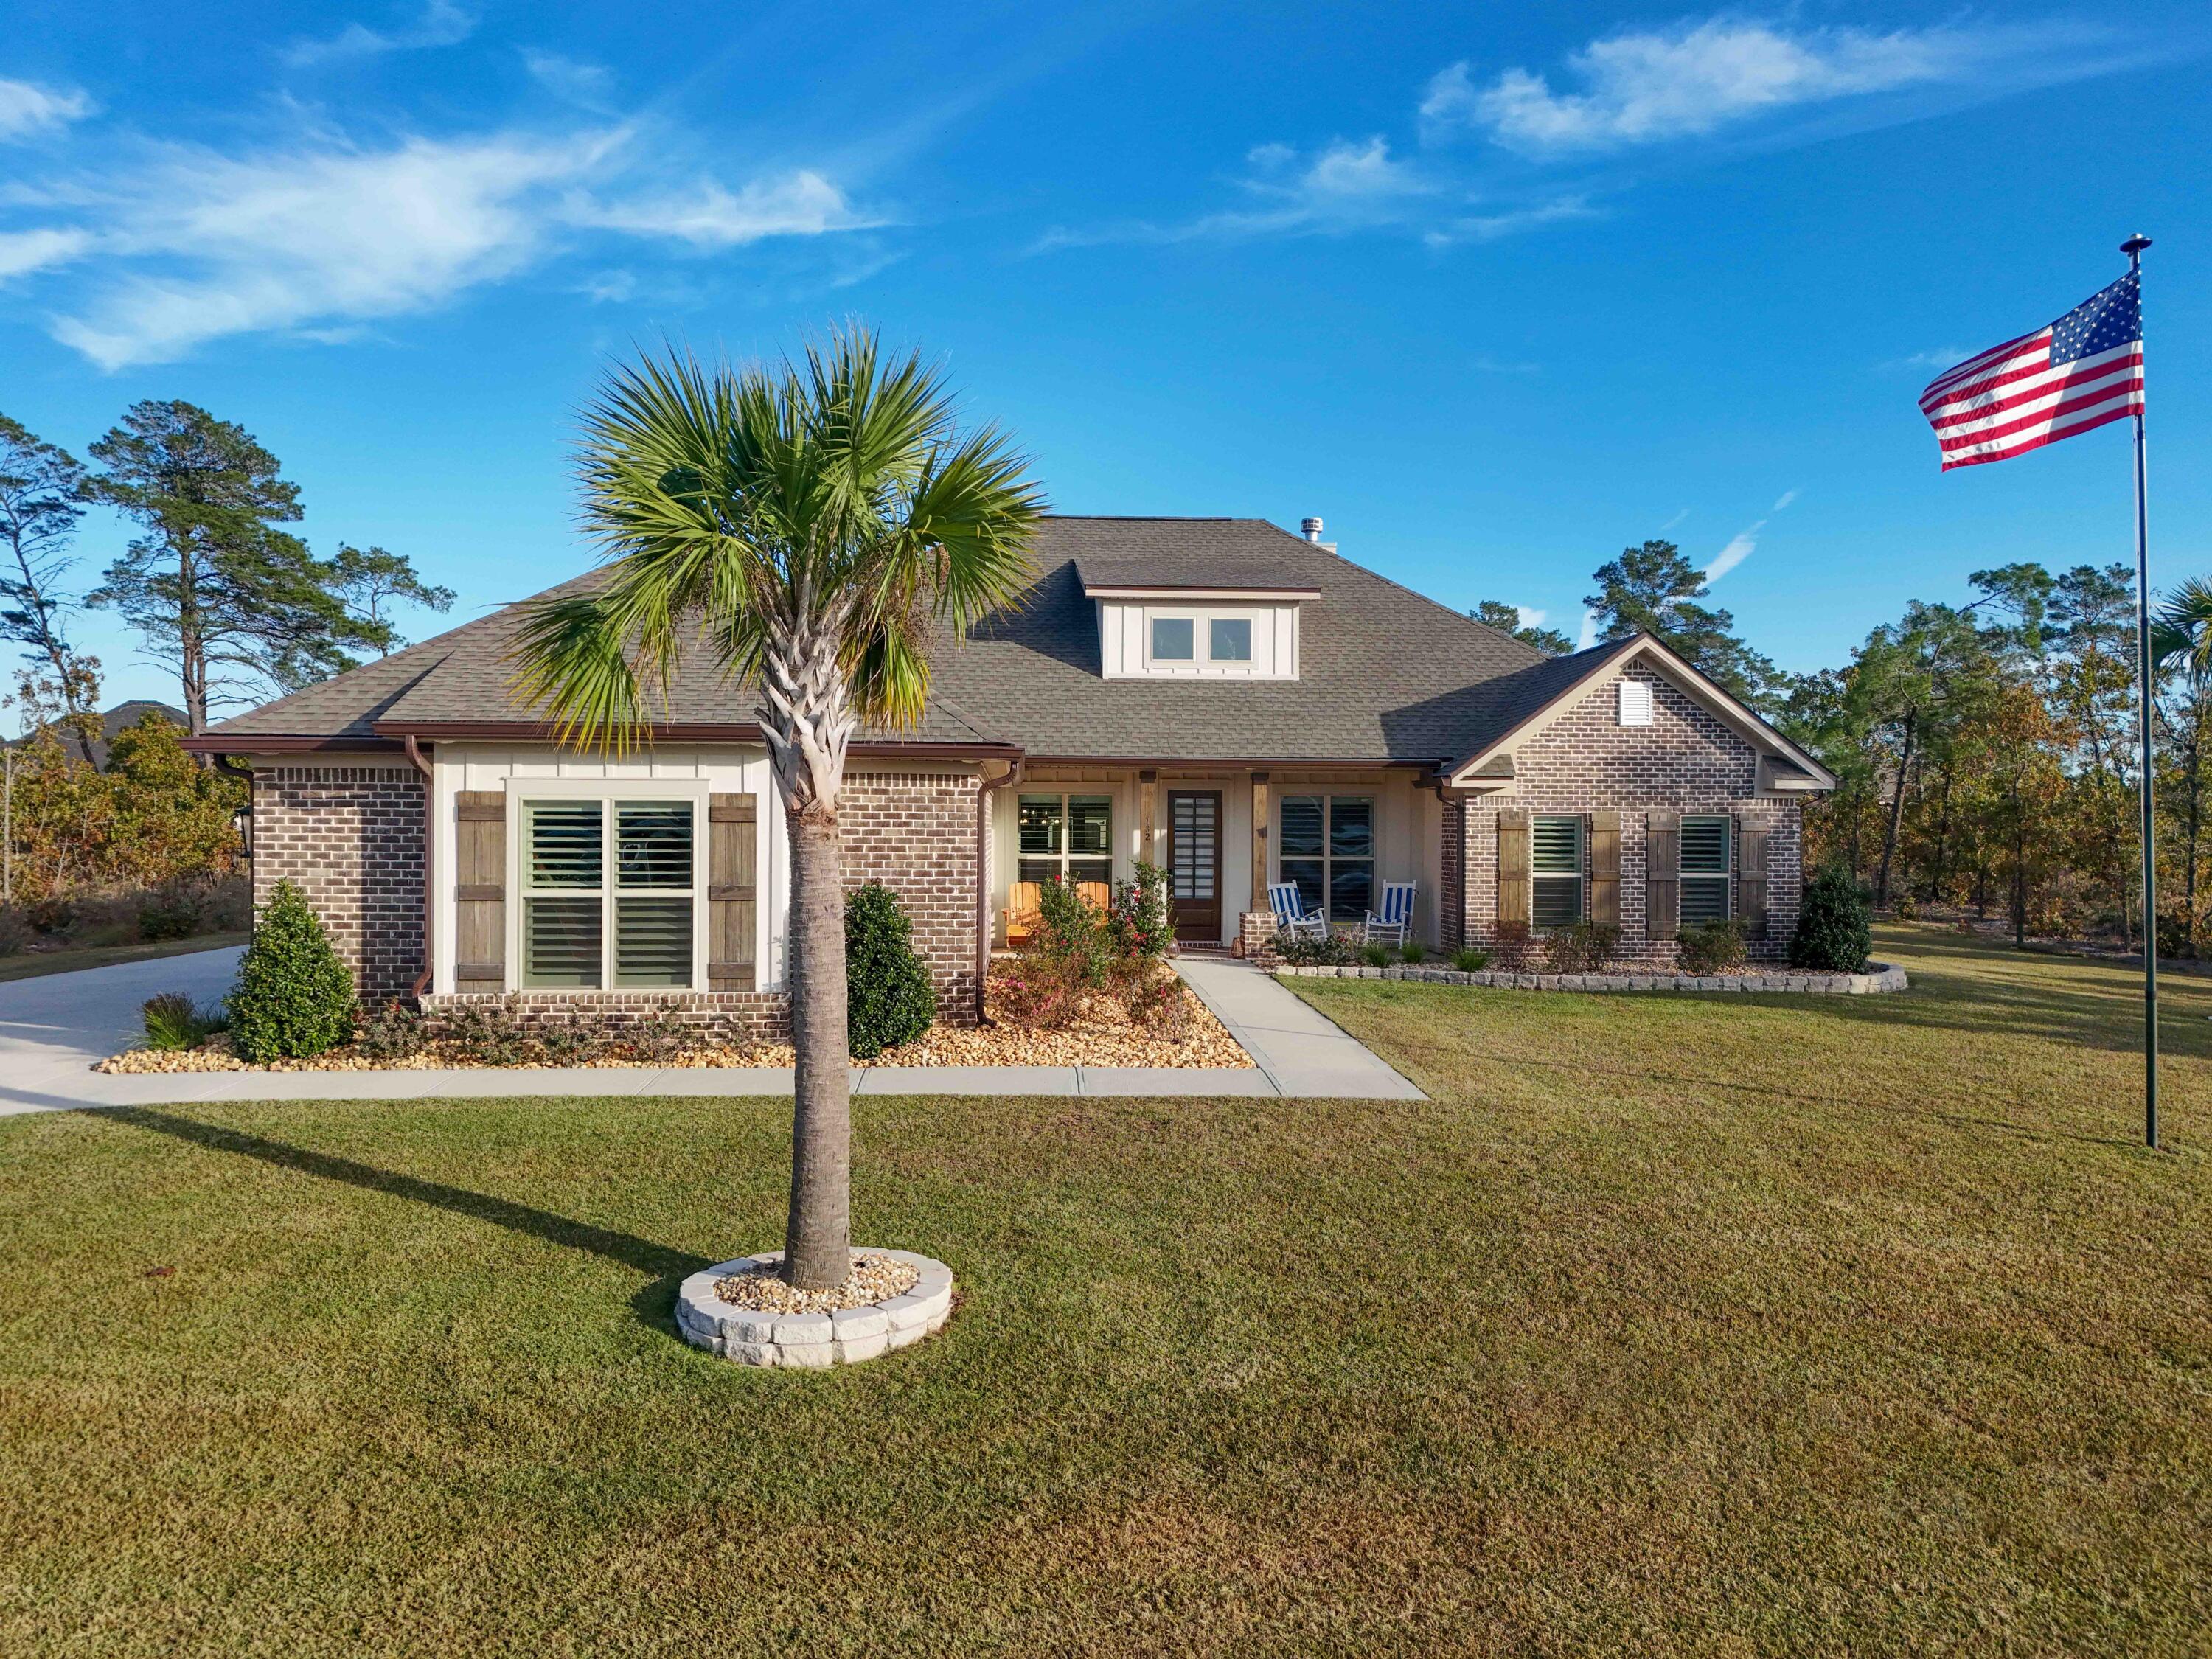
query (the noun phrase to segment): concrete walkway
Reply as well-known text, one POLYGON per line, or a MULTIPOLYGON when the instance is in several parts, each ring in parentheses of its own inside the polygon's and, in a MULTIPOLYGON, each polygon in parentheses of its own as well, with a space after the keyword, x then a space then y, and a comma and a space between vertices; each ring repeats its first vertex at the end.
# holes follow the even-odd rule
MULTIPOLYGON (((633 1067, 556 1070, 458 1069, 274 1073, 219 1073, 110 1076, 89 1069, 99 1060, 141 1041, 140 1007, 146 998, 169 990, 212 1002, 229 988, 240 951, 234 947, 0 984, 0 1115, 100 1106, 243 1100, 355 1100, 550 1096, 789 1096, 793 1085, 789 1068, 728 1069, 633 1067)), ((856 1094, 1359 1097, 1422 1099, 1414 1086, 1275 981, 1237 962, 1182 960, 1177 969, 1259 1064, 1256 1068, 963 1067, 854 1066, 852 1076, 856 1094)))

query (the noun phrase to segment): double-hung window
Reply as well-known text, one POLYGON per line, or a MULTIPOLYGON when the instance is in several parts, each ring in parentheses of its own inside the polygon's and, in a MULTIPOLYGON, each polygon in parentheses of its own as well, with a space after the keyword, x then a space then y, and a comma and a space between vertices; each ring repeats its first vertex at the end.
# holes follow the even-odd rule
POLYGON ((1306 913, 1325 912, 1333 921, 1360 921, 1374 902, 1375 804, 1372 796, 1285 796, 1280 803, 1278 832, 1278 880, 1296 883, 1306 913))
POLYGON ((693 984, 697 892, 696 871, 696 805, 688 800, 526 799, 521 805, 521 984, 527 988, 689 988, 693 984))
POLYGON ((1110 882, 1112 872, 1111 797, 1103 795, 1022 794, 1018 804, 1018 880, 1038 883, 1057 880, 1069 885, 1110 882))
POLYGON ((1535 816, 1532 823, 1531 857, 1533 923, 1539 928, 1571 927, 1582 921, 1585 914, 1584 902, 1583 818, 1579 816, 1535 816))
POLYGON ((1680 829, 1680 900, 1681 925, 1688 927, 1729 919, 1731 909, 1731 823, 1726 815, 1684 816, 1680 829))

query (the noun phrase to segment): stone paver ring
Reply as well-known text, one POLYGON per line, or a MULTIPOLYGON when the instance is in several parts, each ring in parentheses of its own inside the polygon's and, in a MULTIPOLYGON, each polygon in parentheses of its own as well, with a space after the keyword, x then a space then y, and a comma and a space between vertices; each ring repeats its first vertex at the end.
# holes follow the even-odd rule
POLYGON ((910 1265, 920 1275, 911 1290, 884 1301, 825 1313, 777 1313, 742 1308, 720 1299, 716 1288, 721 1279, 781 1262, 784 1253, 779 1249, 718 1264, 685 1278, 676 1294, 677 1322, 685 1341, 733 1362, 750 1365, 817 1368, 868 1360, 892 1349, 904 1347, 938 1330, 949 1316, 953 1281, 950 1268, 936 1260, 907 1251, 854 1247, 854 1256, 878 1256, 910 1265))

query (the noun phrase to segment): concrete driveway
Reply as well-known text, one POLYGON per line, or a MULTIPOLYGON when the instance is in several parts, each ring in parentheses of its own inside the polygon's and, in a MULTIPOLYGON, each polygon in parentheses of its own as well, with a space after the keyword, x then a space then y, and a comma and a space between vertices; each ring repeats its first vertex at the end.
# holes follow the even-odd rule
MULTIPOLYGON (((112 1102, 112 1085, 137 1080, 105 1078, 88 1070, 98 1060, 143 1042, 141 1006, 147 999, 165 992, 182 992, 204 1003, 216 1000, 228 991, 243 948, 233 946, 0 983, 0 1114, 112 1102)), ((166 1092, 173 1099, 180 1092, 172 1085, 166 1092)))

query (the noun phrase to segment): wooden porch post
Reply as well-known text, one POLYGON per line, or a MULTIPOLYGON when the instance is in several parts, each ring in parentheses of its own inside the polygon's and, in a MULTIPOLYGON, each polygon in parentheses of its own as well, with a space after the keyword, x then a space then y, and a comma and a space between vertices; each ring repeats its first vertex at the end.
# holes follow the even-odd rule
POLYGON ((1251 868, 1249 910, 1256 912, 1267 909, 1267 857, 1269 837, 1270 773, 1255 770, 1251 775, 1251 868))
POLYGON ((1156 769, 1143 769, 1139 772, 1139 859, 1156 864, 1160 862, 1157 841, 1158 775, 1156 769))

